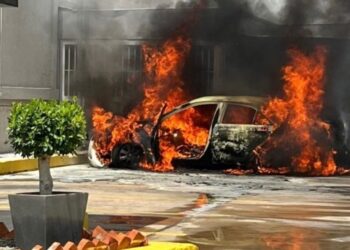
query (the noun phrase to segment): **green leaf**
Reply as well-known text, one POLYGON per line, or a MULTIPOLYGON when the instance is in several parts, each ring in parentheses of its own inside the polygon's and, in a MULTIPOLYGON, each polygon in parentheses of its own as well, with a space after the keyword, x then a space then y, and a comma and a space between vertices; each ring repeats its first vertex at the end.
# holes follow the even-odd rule
POLYGON ((11 109, 8 119, 8 129, 9 141, 15 151, 25 157, 31 156, 38 157, 55 154, 65 154, 74 153, 77 148, 82 145, 85 139, 86 131, 86 122, 84 113, 82 109, 78 104, 76 98, 73 98, 73 101, 65 101, 61 102, 55 101, 46 101, 34 99, 28 103, 13 103, 11 109))

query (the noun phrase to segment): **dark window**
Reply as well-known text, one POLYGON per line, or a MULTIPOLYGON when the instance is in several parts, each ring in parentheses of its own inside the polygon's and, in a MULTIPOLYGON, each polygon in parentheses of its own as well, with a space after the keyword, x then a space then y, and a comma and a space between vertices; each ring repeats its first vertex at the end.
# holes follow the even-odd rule
POLYGON ((252 108, 244 106, 230 104, 230 105, 227 106, 224 117, 222 123, 229 124, 252 124, 253 122, 256 111, 252 108))
POLYGON ((214 67, 214 53, 213 46, 205 45, 194 45, 191 51, 189 61, 185 67, 185 78, 186 82, 190 82, 192 84, 191 88, 192 92, 196 92, 198 96, 207 95, 211 93, 213 85, 214 67))
POLYGON ((122 76, 120 80, 116 85, 115 97, 120 97, 124 96, 128 92, 133 90, 136 84, 140 83, 142 76, 142 53, 140 45, 124 45, 122 51, 121 65, 122 67, 122 76))

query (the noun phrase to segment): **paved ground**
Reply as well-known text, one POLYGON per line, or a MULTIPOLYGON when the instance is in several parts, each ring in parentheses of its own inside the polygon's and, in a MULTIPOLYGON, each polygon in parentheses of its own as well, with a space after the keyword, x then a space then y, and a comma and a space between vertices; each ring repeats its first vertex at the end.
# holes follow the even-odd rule
MULTIPOLYGON (((214 172, 198 173, 172 173, 162 174, 139 171, 100 169, 89 168, 86 164, 68 167, 52 169, 56 190, 73 190, 89 192, 88 210, 91 228, 97 224, 118 230, 127 230, 131 228, 138 228, 150 235, 151 238, 159 240, 184 241, 196 243, 202 249, 337 249, 350 249, 350 177, 304 178, 273 176, 229 176, 214 172)), ((10 218, 8 210, 7 193, 37 190, 37 172, 27 172, 19 174, 0 176, 0 221, 4 221, 10 226, 10 218)))

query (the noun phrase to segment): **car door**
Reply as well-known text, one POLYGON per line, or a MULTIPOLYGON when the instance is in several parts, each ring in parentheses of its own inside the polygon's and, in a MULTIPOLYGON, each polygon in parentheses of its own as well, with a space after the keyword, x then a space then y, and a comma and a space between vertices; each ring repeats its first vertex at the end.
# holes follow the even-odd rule
POLYGON ((272 131, 272 126, 268 123, 262 124, 260 117, 262 116, 257 110, 249 106, 230 103, 225 103, 220 117, 218 123, 214 126, 210 143, 211 143, 211 147, 213 162, 217 164, 243 164, 248 162, 252 158, 254 149, 259 145, 265 141, 272 131))
POLYGON ((217 109, 217 103, 203 103, 205 104, 189 105, 185 105, 183 108, 177 109, 163 116, 157 129, 157 135, 155 141, 155 152, 159 152, 161 154, 155 159, 159 159, 159 156, 172 153, 171 157, 174 159, 199 159, 205 153, 211 133, 213 120, 217 109))

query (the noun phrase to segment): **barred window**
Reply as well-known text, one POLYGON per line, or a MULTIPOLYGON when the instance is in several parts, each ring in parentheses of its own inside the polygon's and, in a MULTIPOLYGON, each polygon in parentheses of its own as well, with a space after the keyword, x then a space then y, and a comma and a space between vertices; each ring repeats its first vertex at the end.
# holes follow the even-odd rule
POLYGON ((61 98, 64 99, 69 99, 72 94, 73 94, 72 91, 73 85, 76 79, 77 57, 77 47, 76 43, 72 42, 63 42, 62 47, 62 67, 61 88, 61 98))
POLYGON ((124 45, 122 51, 121 65, 122 69, 120 82, 117 83, 115 95, 118 97, 123 97, 127 93, 133 90, 136 84, 140 83, 142 76, 142 54, 140 45, 124 45))
POLYGON ((199 95, 207 95, 212 91, 213 85, 214 67, 214 63, 213 46, 207 45, 195 45, 192 50, 191 56, 192 66, 193 70, 187 74, 193 74, 193 80, 194 86, 201 90, 200 91, 199 95))

